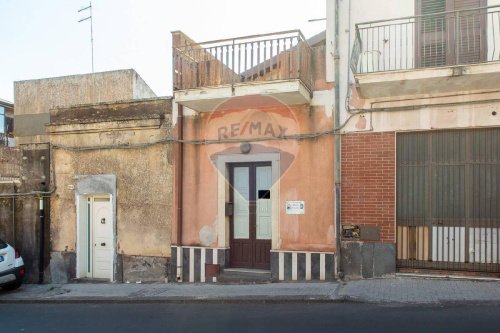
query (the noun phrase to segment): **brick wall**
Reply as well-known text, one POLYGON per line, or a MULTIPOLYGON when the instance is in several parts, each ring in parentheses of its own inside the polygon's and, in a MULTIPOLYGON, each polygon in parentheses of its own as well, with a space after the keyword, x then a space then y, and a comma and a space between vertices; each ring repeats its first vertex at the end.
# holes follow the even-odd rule
POLYGON ((390 132, 377 133, 347 134, 341 137, 341 196, 341 220, 344 225, 351 224, 363 226, 376 226, 380 228, 381 241, 387 243, 395 243, 395 132, 390 132))

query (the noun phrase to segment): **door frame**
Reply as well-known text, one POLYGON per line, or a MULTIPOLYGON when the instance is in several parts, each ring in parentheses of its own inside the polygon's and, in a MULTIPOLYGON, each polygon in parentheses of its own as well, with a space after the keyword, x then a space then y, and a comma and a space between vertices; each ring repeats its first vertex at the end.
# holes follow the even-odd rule
POLYGON ((94 273, 93 262, 91 263, 92 267, 92 276, 87 276, 88 271, 84 268, 89 264, 89 260, 93 259, 95 255, 92 250, 92 254, 90 257, 88 252, 89 232, 93 235, 94 221, 91 221, 92 225, 89 230, 89 213, 88 206, 90 198, 109 198, 109 202, 112 216, 111 222, 113 223, 111 236, 113 247, 112 245, 111 260, 111 275, 108 277, 110 281, 114 281, 115 251, 115 221, 113 207, 113 198, 111 194, 88 194, 79 196, 79 206, 80 206, 77 225, 77 278, 81 278, 94 279, 94 273))
POLYGON ((280 228, 279 224, 280 220, 280 206, 279 202, 280 184, 280 152, 274 152, 272 153, 246 154, 216 155, 214 162, 218 172, 217 181, 217 197, 218 207, 217 222, 218 248, 229 248, 230 244, 229 217, 226 217, 226 203, 229 199, 229 164, 233 163, 254 162, 266 162, 271 163, 272 175, 271 198, 272 212, 272 229, 271 250, 276 250, 280 248, 280 228))
POLYGON ((112 238, 112 267, 110 281, 113 282, 118 279, 116 275, 117 271, 116 234, 117 236, 116 225, 116 176, 111 174, 106 174, 102 175, 88 175, 74 176, 78 180, 75 189, 76 223, 76 246, 75 250, 76 262, 76 278, 86 278, 85 264, 86 264, 85 256, 81 256, 82 246, 85 250, 85 237, 82 237, 82 232, 85 231, 87 211, 87 198, 90 196, 99 196, 106 195, 110 196, 112 220, 113 225, 112 238))
MULTIPOLYGON (((257 181, 257 167, 273 167, 271 162, 262 162, 245 162, 229 163, 227 164, 229 171, 229 202, 233 202, 233 213, 229 218, 230 248, 234 241, 234 182, 234 169, 238 167, 249 167, 249 175, 248 179, 249 183, 249 198, 248 202, 249 214, 249 237, 251 257, 250 267, 243 267, 241 268, 262 269, 270 269, 271 266, 267 267, 256 265, 255 260, 256 243, 260 241, 269 241, 269 244, 272 244, 272 239, 257 239, 257 201, 258 199, 256 195, 257 181)), ((233 256, 230 255, 230 267, 237 267, 234 263, 233 256)), ((270 199, 272 202, 272 194, 270 194, 270 199)))

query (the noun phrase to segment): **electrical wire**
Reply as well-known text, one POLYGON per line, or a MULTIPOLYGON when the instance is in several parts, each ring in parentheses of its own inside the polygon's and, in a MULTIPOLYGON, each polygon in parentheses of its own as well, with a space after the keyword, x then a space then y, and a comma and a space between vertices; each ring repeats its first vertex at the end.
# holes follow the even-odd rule
POLYGON ((214 144, 237 143, 260 142, 267 141, 300 140, 315 139, 329 135, 340 135, 339 131, 346 126, 349 121, 353 116, 352 114, 341 126, 324 131, 300 134, 289 135, 274 137, 262 137, 238 139, 199 140, 194 140, 178 139, 169 137, 152 142, 136 144, 123 144, 107 145, 85 146, 80 147, 68 146, 57 144, 51 144, 49 149, 50 153, 51 187, 48 191, 33 191, 21 193, 16 193, 0 194, 0 198, 9 198, 26 196, 49 197, 56 191, 56 181, 54 168, 52 164, 53 162, 53 149, 60 149, 70 151, 86 151, 106 149, 138 149, 145 148, 160 144, 172 144, 179 143, 197 145, 209 145, 214 144))
POLYGON ((328 135, 340 135, 339 131, 345 127, 354 115, 351 115, 345 122, 338 127, 336 127, 323 131, 309 133, 305 133, 271 137, 237 138, 239 139, 214 139, 198 140, 180 139, 169 137, 152 142, 137 144, 125 144, 105 145, 87 146, 75 147, 56 144, 51 145, 53 148, 71 151, 82 151, 106 149, 135 149, 144 148, 159 144, 170 144, 179 143, 197 145, 207 145, 216 144, 237 143, 258 142, 269 141, 298 140, 316 139, 328 135))

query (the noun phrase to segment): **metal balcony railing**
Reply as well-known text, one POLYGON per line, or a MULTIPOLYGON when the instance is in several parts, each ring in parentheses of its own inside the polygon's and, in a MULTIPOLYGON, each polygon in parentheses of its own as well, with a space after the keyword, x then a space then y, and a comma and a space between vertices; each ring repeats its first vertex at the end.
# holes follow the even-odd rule
POLYGON ((7 146, 8 146, 9 142, 9 137, 4 133, 0 133, 0 147, 7 146))
POLYGON ((356 33, 350 61, 350 66, 353 73, 365 73, 456 65, 482 63, 500 60, 500 5, 466 10, 460 10, 417 16, 399 18, 388 20, 382 20, 356 24, 356 33))
POLYGON ((311 90, 311 49, 301 32, 296 30, 282 32, 250 36, 199 43, 194 43, 173 49, 173 81, 175 90, 223 85, 247 82, 281 80, 300 79, 307 88, 311 90))
POLYGON ((22 151, 17 148, 8 147, 4 146, 0 146, 0 181, 5 180, 17 178, 21 178, 22 151))

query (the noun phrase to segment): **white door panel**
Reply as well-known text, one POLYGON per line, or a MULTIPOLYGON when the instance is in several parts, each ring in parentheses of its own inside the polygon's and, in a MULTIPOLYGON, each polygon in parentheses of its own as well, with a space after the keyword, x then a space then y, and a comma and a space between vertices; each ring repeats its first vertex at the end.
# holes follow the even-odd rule
POLYGON ((249 204, 248 202, 250 197, 249 182, 249 167, 234 167, 234 172, 234 239, 249 239, 249 204))
POLYGON ((469 228, 469 258, 470 262, 477 263, 499 263, 498 249, 499 229, 497 228, 469 228))
POLYGON ((85 269, 87 278, 113 279, 113 253, 114 249, 113 242, 113 222, 111 196, 91 196, 87 198, 85 235, 84 233, 86 247, 81 248, 80 257, 85 259, 85 269))
POLYGON ((432 253, 432 261, 465 262, 465 227, 449 227, 433 226, 432 253))
POLYGON ((271 166, 256 167, 256 196, 257 200, 256 221, 256 239, 271 239, 272 235, 271 229, 272 223, 271 205, 270 192, 263 199, 264 191, 270 191, 272 183, 272 170, 271 166))
POLYGON ((93 232, 94 254, 93 261, 94 270, 93 274, 94 278, 111 278, 112 262, 112 234, 113 230, 111 208, 111 202, 109 197, 105 198, 95 197, 93 204, 93 232))

